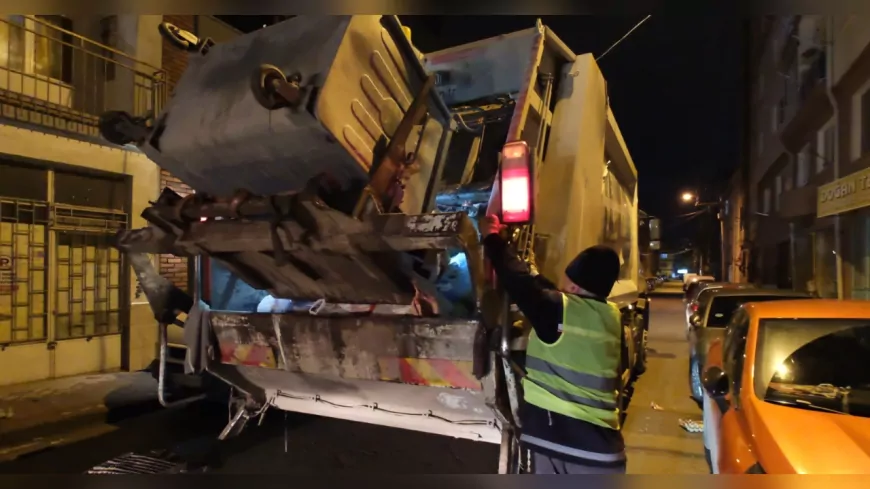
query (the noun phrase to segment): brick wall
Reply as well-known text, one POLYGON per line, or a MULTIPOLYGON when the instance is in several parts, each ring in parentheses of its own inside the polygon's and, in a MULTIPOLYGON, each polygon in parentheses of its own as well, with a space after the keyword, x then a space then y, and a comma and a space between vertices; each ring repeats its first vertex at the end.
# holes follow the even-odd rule
MULTIPOLYGON (((164 39, 162 49, 162 67, 165 72, 171 89, 183 73, 187 66, 188 54, 172 45, 164 39)), ((188 268, 187 259, 175 257, 171 255, 162 255, 159 264, 160 273, 182 289, 187 290, 188 286, 188 268)), ((161 188, 168 187, 183 196, 191 192, 191 188, 163 169, 161 175, 161 188)), ((169 22, 182 29, 195 33, 195 15, 164 15, 164 21, 169 22)))

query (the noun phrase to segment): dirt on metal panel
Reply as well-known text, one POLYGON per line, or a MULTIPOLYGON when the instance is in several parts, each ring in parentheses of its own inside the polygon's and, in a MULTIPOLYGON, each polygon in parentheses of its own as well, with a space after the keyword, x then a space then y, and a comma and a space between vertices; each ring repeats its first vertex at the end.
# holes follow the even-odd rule
POLYGON ((478 321, 436 318, 368 316, 362 317, 323 317, 287 314, 246 314, 214 313, 210 318, 220 349, 222 363, 286 370, 293 372, 365 380, 375 380, 472 389, 480 389, 480 384, 472 374, 474 337, 479 325, 478 321))

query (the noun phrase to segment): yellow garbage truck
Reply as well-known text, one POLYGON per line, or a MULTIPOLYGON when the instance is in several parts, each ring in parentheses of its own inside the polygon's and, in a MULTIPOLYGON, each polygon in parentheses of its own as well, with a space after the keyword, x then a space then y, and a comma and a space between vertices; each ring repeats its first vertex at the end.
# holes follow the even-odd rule
POLYGON ((649 304, 639 271, 637 173, 609 103, 607 84, 592 54, 575 54, 541 22, 522 31, 430 53, 420 53, 396 16, 300 16, 217 45, 165 23, 160 30, 176 47, 190 51, 190 63, 166 106, 151 119, 134 119, 121 112, 106 113, 100 122, 103 136, 120 144, 136 144, 148 157, 196 190, 187 197, 166 189, 143 214, 149 227, 120 232, 117 242, 137 275, 160 324, 160 399, 181 378, 206 378, 231 387, 231 420, 219 438, 231 437, 270 408, 500 444, 500 472, 520 473, 525 461, 517 443, 525 345, 531 328, 488 271, 476 225, 494 195, 499 198, 511 243, 532 270, 557 283, 569 260, 588 245, 607 244, 619 253, 623 267, 610 299, 622 308, 625 327, 623 405, 627 405, 633 382, 644 370, 649 304), (197 281, 191 293, 176 289, 154 271, 152 255, 169 253, 194 260, 197 281), (172 370, 172 345, 183 350, 184 372, 172 370))

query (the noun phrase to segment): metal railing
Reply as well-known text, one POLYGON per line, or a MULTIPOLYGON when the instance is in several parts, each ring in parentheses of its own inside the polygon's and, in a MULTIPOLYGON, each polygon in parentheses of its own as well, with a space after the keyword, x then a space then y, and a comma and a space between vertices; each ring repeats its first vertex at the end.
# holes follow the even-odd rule
MULTIPOLYGON (((160 112, 168 94, 164 73, 159 69, 141 61, 117 49, 100 43, 72 31, 69 21, 59 16, 12 15, 0 17, 0 120, 12 120, 41 126, 78 136, 99 137, 98 122, 100 114, 110 110, 123 110, 137 116, 160 112)), ((101 24, 104 33, 110 36, 117 31, 111 23, 112 17, 107 17, 101 24)))

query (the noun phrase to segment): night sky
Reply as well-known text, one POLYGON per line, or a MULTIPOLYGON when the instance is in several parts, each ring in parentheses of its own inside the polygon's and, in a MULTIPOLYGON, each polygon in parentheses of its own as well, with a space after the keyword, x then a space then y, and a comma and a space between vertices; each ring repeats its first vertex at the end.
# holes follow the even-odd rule
MULTIPOLYGON (((715 200, 724 183, 737 167, 741 156, 742 97, 740 27, 737 18, 669 17, 654 15, 598 62, 609 85, 611 105, 638 170, 640 207, 648 213, 662 218, 664 246, 672 250, 679 248, 684 238, 693 238, 703 217, 691 220, 675 217, 695 210, 679 201, 679 195, 685 190, 700 190, 703 200, 715 200)), ((401 21, 412 29, 414 43, 423 53, 535 26, 535 16, 400 16, 401 21)), ((645 16, 543 16, 542 20, 577 54, 591 52, 598 56, 624 35, 645 16)), ((226 21, 245 31, 261 27, 272 19, 258 16, 220 16, 226 21)))

